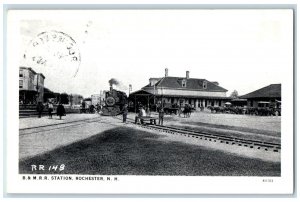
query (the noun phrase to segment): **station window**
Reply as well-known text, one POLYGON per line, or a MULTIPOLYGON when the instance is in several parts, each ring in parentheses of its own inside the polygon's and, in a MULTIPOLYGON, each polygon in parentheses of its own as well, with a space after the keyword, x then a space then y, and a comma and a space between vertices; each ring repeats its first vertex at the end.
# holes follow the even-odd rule
POLYGON ((203 81, 203 89, 207 89, 207 81, 203 81))
POLYGON ((186 80, 182 80, 182 87, 186 87, 186 80))
POLYGON ((23 70, 19 70, 19 77, 23 77, 23 70))
POLYGON ((23 80, 19 80, 19 88, 23 88, 23 80))

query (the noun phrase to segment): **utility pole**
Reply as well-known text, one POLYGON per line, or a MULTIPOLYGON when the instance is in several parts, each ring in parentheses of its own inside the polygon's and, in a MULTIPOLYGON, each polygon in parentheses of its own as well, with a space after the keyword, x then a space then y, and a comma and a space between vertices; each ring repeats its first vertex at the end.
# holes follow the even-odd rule
POLYGON ((164 108, 163 97, 163 89, 161 85, 161 100, 162 108, 164 108))
POLYGON ((129 84, 129 91, 128 98, 132 90, 132 86, 133 85, 129 84))
POLYGON ((38 85, 39 78, 39 74, 37 74, 37 83, 36 87, 37 93, 36 103, 38 104, 39 100, 39 83, 38 85))
POLYGON ((101 105, 101 91, 100 89, 99 96, 99 105, 101 105))
POLYGON ((73 98, 72 100, 73 97, 71 93, 69 96, 70 107, 72 107, 72 106, 73 98))
POLYGON ((154 93, 154 102, 155 110, 157 113, 157 108, 156 99, 156 95, 155 84, 155 82, 153 87, 154 87, 153 95, 154 93))

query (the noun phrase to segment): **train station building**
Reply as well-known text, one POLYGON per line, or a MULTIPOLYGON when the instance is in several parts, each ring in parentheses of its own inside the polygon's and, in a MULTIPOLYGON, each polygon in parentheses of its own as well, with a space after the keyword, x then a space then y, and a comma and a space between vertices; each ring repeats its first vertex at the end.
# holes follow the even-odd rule
POLYGON ((246 99, 247 101, 247 106, 250 107, 268 107, 281 108, 281 84, 271 84, 269 85, 249 93, 239 97, 242 99, 246 99))
POLYGON ((139 103, 150 107, 158 103, 162 103, 166 106, 172 107, 173 106, 184 106, 185 104, 189 104, 198 111, 201 108, 205 108, 209 106, 224 106, 227 101, 232 99, 226 96, 227 90, 220 86, 218 82, 212 82, 205 79, 194 78, 190 78, 190 72, 186 70, 186 75, 183 77, 175 77, 169 76, 168 68, 165 68, 165 77, 155 78, 150 78, 149 83, 140 90, 137 91, 130 94, 129 99, 135 107, 139 103))

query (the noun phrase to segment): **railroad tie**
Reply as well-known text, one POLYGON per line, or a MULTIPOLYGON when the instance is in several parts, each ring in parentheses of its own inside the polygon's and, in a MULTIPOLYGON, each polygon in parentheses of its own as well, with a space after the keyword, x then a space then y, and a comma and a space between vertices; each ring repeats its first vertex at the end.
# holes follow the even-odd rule
POLYGON ((181 129, 177 128, 167 127, 154 126, 150 125, 142 125, 140 124, 137 126, 145 129, 149 129, 161 132, 167 134, 179 135, 187 137, 197 138, 201 140, 206 140, 215 142, 224 143, 230 145, 235 145, 239 146, 248 147, 252 149, 255 148, 260 149, 266 151, 280 152, 281 147, 280 144, 271 143, 267 142, 255 141, 248 139, 234 138, 222 136, 217 136, 212 134, 197 132, 199 131, 181 129))

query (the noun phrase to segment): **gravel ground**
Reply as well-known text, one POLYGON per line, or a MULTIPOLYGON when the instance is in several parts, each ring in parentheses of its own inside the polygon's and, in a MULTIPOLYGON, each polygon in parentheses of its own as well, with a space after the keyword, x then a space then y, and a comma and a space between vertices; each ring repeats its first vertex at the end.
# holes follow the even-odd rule
POLYGON ((42 126, 54 124, 64 123, 72 121, 76 121, 85 119, 96 118, 100 116, 97 114, 68 114, 65 116, 63 116, 61 120, 55 114, 51 120, 48 116, 42 116, 41 118, 35 117, 23 118, 19 119, 19 129, 42 126))
MULTIPOLYGON (((87 123, 83 123, 76 126, 72 126, 68 124, 56 125, 50 127, 42 128, 36 128, 28 130, 24 130, 20 131, 19 140, 19 159, 24 159, 32 157, 55 149, 90 137, 104 131, 115 127, 115 125, 108 124, 104 124, 100 122, 87 123)), ((57 123, 55 120, 49 120, 48 118, 40 119, 35 118, 30 121, 30 123, 28 118, 26 120, 27 126, 36 126, 53 124, 57 123)), ((72 120, 82 120, 84 117, 89 119, 93 117, 84 115, 85 116, 80 116, 76 115, 67 120, 65 119, 59 123, 66 123, 72 120)), ((107 121, 103 117, 102 121, 107 121)), ((94 118, 99 118, 99 116, 95 116, 94 118)), ((23 118, 21 121, 25 120, 23 118)))
MULTIPOLYGON (((182 128, 196 130, 201 132, 205 132, 215 134, 225 135, 235 137, 265 141, 276 143, 281 143, 281 117, 270 117, 253 116, 245 115, 223 114, 218 114, 207 112, 195 112, 188 118, 181 117, 174 115, 166 115, 164 119, 164 125, 169 126, 182 128)), ((129 117, 134 120, 135 114, 130 114, 129 117)), ((152 113, 152 116, 158 117, 157 113, 152 113)))
POLYGON ((183 123, 187 123, 186 122, 194 124, 197 123, 203 123, 216 125, 223 126, 227 126, 241 128, 255 129, 256 130, 274 132, 274 134, 280 134, 281 130, 281 118, 279 115, 278 117, 274 116, 253 116, 247 115, 225 114, 218 114, 207 112, 196 112, 192 114, 190 118, 186 118, 175 116, 171 116, 173 117, 169 120, 172 121, 183 123))
MULTIPOLYGON (((35 171, 34 173, 84 174, 111 175, 173 175, 196 176, 280 176, 281 168, 280 162, 264 161, 260 159, 247 157, 230 153, 224 150, 223 151, 209 148, 200 144, 193 144, 183 139, 173 138, 164 134, 157 134, 138 129, 134 126, 117 123, 96 134, 94 129, 87 130, 81 127, 65 131, 64 135, 66 139, 65 144, 59 143, 62 137, 50 137, 53 132, 49 132, 49 138, 40 137, 36 144, 42 147, 41 142, 45 142, 44 148, 48 147, 42 152, 33 156, 21 160, 19 165, 20 173, 24 174, 28 173, 32 174, 31 165, 42 165, 46 166, 64 164, 66 168, 62 171, 35 171), (53 141, 55 146, 47 146, 46 143, 51 144, 53 141), (77 135, 74 135, 75 131, 77 135)), ((104 123, 98 123, 98 129, 105 128, 104 123)), ((36 137, 42 134, 35 134, 36 137)), ((47 135, 44 131, 43 135, 47 135)))
MULTIPOLYGON (((281 128, 281 117, 271 116, 253 116, 247 115, 225 114, 219 114, 207 112, 195 112, 188 118, 184 118, 182 114, 181 118, 177 115, 165 115, 165 123, 168 124, 178 124, 176 123, 195 125, 199 124, 211 126, 225 127, 228 126, 233 129, 251 131, 261 131, 266 133, 275 134, 280 136, 281 128)), ((136 115, 130 113, 130 117, 132 118, 136 115)), ((158 116, 157 113, 152 113, 153 116, 158 116)))

